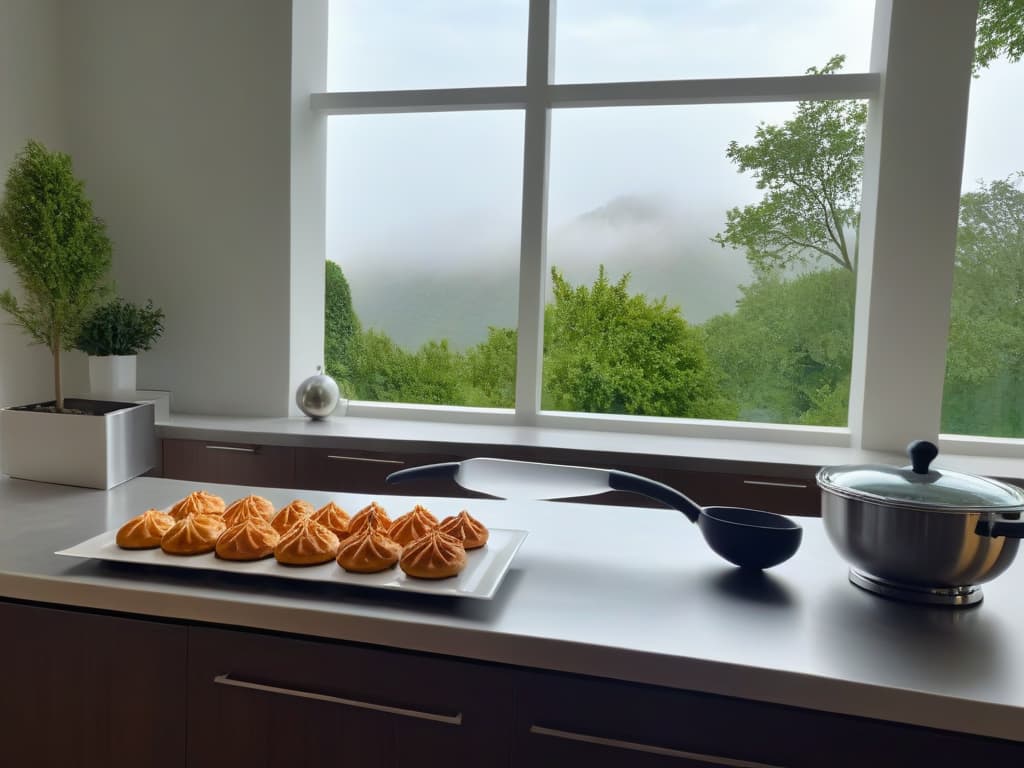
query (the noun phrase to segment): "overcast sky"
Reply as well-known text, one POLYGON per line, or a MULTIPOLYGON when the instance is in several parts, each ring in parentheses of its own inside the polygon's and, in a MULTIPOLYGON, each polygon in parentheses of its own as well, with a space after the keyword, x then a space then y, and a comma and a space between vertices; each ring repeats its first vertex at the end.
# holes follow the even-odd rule
MULTIPOLYGON (((341 262, 356 290, 361 275, 402 264, 411 270, 513 267, 517 263, 522 166, 522 113, 492 112, 336 117, 329 118, 328 256, 341 262)), ((868 0, 717 0, 706 2, 674 0, 557 0, 555 81, 568 82, 799 74, 840 52, 847 55, 845 73, 868 70, 873 3, 868 0)), ((725 209, 761 198, 749 177, 739 175, 723 154, 730 140, 749 142, 759 121, 782 122, 792 114, 794 104, 771 104, 559 110, 552 117, 549 223, 551 261, 559 260, 554 240, 585 214, 624 196, 642 199, 673 216, 673 224, 703 244, 723 226, 725 209)), ((329 90, 359 90, 523 84, 526 58, 527 0, 331 0, 329 90)), ((1024 66, 998 62, 973 83, 964 188, 1024 169, 1024 144, 1019 138, 1018 97, 1024 90, 1024 66)))

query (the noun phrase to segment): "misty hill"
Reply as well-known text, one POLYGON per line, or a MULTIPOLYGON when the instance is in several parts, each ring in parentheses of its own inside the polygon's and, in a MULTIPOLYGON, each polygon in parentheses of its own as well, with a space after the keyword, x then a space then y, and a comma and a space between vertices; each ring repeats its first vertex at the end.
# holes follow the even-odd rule
MULTIPOLYGON (((699 324, 712 315, 733 310, 741 285, 751 281, 751 271, 742 255, 714 244, 709 239, 721 225, 722 210, 713 217, 696 211, 688 212, 651 198, 624 195, 550 230, 547 263, 558 267, 572 283, 592 283, 602 262, 613 280, 629 271, 631 289, 657 299, 666 295, 670 303, 680 306, 688 321, 699 324)), ((364 326, 384 331, 398 343, 412 350, 428 340, 446 338, 460 350, 485 339, 488 326, 515 327, 518 289, 517 245, 491 245, 470 260, 438 258, 426 248, 415 251, 407 245, 382 253, 364 253, 340 262, 350 283, 354 306, 364 326)))

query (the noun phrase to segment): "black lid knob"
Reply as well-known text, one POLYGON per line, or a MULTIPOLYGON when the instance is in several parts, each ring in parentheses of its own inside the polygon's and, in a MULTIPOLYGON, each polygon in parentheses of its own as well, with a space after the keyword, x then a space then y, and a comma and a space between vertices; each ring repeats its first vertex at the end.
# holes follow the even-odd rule
POLYGON ((929 472, 929 465, 938 456, 938 449, 936 445, 928 441, 922 440, 910 442, 907 448, 907 452, 911 461, 913 472, 917 474, 927 475, 929 472))

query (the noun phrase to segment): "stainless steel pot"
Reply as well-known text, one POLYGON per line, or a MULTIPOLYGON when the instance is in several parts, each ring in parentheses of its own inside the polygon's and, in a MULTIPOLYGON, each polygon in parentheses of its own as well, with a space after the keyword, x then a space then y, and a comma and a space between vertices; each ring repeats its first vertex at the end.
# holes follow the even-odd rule
POLYGON ((932 604, 971 605, 983 599, 979 585, 1005 572, 1017 554, 1019 540, 1024 534, 1024 491, 1012 485, 975 475, 929 469, 938 452, 933 443, 918 441, 907 447, 912 466, 900 468, 881 465, 853 465, 821 468, 816 477, 822 492, 822 515, 827 535, 840 554, 851 564, 850 579, 855 585, 889 597, 932 604))

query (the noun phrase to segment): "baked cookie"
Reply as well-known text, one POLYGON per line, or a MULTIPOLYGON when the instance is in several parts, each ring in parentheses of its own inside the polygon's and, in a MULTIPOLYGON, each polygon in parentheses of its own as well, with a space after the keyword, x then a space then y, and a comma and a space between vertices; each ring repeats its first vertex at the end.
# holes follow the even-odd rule
POLYGON ((425 579, 442 579, 457 575, 466 566, 466 552, 461 542, 454 537, 435 529, 403 549, 399 564, 400 568, 411 577, 425 579))
POLYGON ((371 525, 367 525, 359 532, 351 535, 341 543, 336 559, 339 565, 347 571, 358 573, 375 573, 392 567, 397 563, 402 550, 401 545, 387 537, 381 530, 375 528, 371 525))
POLYGON ((312 515, 312 519, 324 525, 331 530, 341 539, 346 537, 349 531, 350 519, 348 513, 334 502, 332 501, 319 509, 312 515))
POLYGON ((225 522, 229 528, 249 518, 256 518, 268 523, 274 517, 275 511, 274 504, 264 497, 254 495, 248 495, 233 502, 227 506, 223 513, 225 522))
POLYGON ((489 531, 481 522, 469 515, 468 511, 462 510, 458 515, 445 518, 438 527, 441 532, 448 534, 460 540, 463 544, 464 548, 468 550, 483 547, 489 538, 489 531))
POLYGON ((278 511, 271 521, 271 524, 278 533, 283 535, 297 522, 301 519, 309 517, 315 512, 314 507, 309 503, 305 501, 296 499, 278 511))
POLYGON ((402 545, 405 546, 420 538, 438 525, 438 520, 429 510, 417 503, 411 511, 395 519, 388 530, 388 537, 402 545))
POLYGON ((178 555, 194 555, 214 551, 217 540, 226 527, 221 515, 195 514, 189 515, 178 521, 165 533, 160 542, 161 549, 167 554, 178 555))
POLYGON ((225 560, 244 561, 258 560, 271 556, 281 537, 267 521, 260 516, 244 517, 236 524, 227 528, 216 541, 215 551, 217 556, 225 560))
POLYGON ((190 515, 201 514, 219 515, 223 514, 225 507, 224 500, 220 497, 202 490, 190 494, 173 505, 168 513, 176 520, 180 520, 190 515))
POLYGON ((368 526, 387 534, 390 528, 392 521, 385 509, 374 501, 361 510, 351 519, 348 532, 350 536, 362 531, 364 527, 368 526))
POLYGON ((154 509, 150 509, 126 522, 118 531, 116 535, 116 542, 119 547, 126 549, 149 549, 159 547, 162 537, 176 522, 169 514, 154 509))
POLYGON ((302 566, 321 564, 335 559, 339 548, 339 539, 329 528, 307 516, 299 519, 280 539, 273 552, 277 561, 285 565, 302 566))

